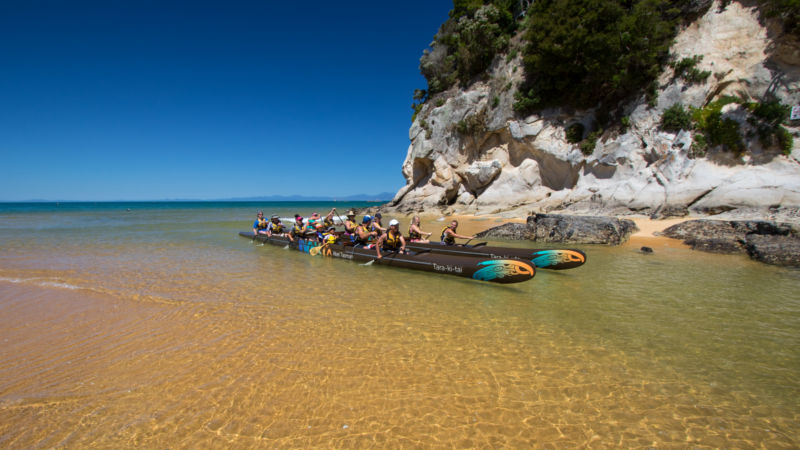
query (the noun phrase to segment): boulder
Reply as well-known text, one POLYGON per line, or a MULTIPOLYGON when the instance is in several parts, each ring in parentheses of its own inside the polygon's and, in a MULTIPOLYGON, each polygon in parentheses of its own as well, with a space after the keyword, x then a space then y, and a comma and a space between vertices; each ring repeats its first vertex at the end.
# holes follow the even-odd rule
POLYGON ((657 234, 682 240, 694 249, 708 252, 733 254, 738 253, 747 254, 753 259, 770 264, 789 266, 800 266, 800 239, 797 228, 791 224, 771 221, 719 220, 693 220, 674 225, 657 234))
POLYGON ((761 262, 774 265, 800 267, 800 239, 794 236, 756 235, 751 235, 747 237, 746 246, 746 251, 751 258, 761 262))
POLYGON ((627 241, 631 234, 639 229, 632 220, 603 216, 580 216, 553 214, 537 214, 528 217, 527 223, 532 235, 532 240, 544 242, 595 244, 619 245, 627 241))
POLYGON ((514 240, 527 240, 531 239, 531 232, 527 224, 515 223, 507 223, 475 234, 477 238, 490 238, 514 240))
POLYGON ((617 219, 612 217, 592 216, 579 216, 552 214, 538 214, 528 217, 526 224, 505 224, 479 233, 475 236, 482 238, 493 238, 523 240, 529 240, 545 242, 618 245, 625 242, 637 228, 633 221, 625 219, 617 219))

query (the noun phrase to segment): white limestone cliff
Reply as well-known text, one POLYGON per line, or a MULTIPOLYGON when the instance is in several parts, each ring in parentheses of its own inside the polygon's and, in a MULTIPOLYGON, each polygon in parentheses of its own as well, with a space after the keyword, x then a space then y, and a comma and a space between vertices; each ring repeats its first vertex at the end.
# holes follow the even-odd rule
MULTIPOLYGON (((701 107, 709 100, 729 93, 759 99, 769 91, 785 104, 800 104, 800 48, 794 42, 775 43, 766 27, 759 23, 757 10, 732 1, 722 10, 716 1, 706 14, 679 33, 671 50, 676 59, 703 55, 699 68, 713 73, 703 84, 689 84, 674 76, 669 68, 661 75, 657 104, 650 108, 643 97, 627 107, 631 124, 625 132, 605 132, 589 156, 565 139, 565 128, 580 121, 589 129, 595 119, 593 111, 548 110, 522 119, 512 112, 514 89, 523 76, 519 58, 510 61, 497 57, 489 81, 473 83, 467 91, 454 89, 427 101, 409 130, 410 144, 402 170, 408 184, 395 195, 391 208, 405 212, 439 210, 446 213, 498 213, 504 211, 598 213, 621 214, 632 212, 687 211, 713 213, 737 209, 800 208, 800 129, 788 127, 795 137, 792 155, 762 149, 757 139, 749 139, 747 156, 738 160, 726 152, 711 152, 704 159, 691 156, 692 132, 669 133, 658 129, 663 111, 678 101, 687 106, 701 107)), ((722 113, 748 127, 734 107, 722 113)))

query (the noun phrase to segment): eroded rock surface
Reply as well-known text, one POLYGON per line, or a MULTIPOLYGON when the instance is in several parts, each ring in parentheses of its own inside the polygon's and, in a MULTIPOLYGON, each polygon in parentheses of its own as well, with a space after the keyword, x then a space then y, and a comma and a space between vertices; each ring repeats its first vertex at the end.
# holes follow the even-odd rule
POLYGON ((527 218, 526 224, 511 223, 492 228, 476 235, 481 238, 493 238, 523 240, 531 240, 539 242, 562 243, 597 244, 619 245, 627 241, 632 233, 638 230, 634 222, 630 220, 599 216, 578 216, 554 214, 536 214, 527 218))
POLYGON ((659 235, 682 240, 696 250, 718 253, 746 253, 756 260, 770 264, 789 266, 800 266, 800 227, 794 224, 769 221, 754 221, 692 220, 669 227, 659 235))

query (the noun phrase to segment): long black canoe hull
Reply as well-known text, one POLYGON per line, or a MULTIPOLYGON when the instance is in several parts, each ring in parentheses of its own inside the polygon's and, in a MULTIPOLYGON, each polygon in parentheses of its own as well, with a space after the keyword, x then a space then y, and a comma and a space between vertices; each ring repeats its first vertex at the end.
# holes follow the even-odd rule
POLYGON ((540 269, 562 270, 574 268, 583 265, 586 261, 586 256, 583 251, 574 249, 532 249, 490 246, 473 246, 455 245, 451 246, 438 243, 429 243, 407 242, 407 248, 416 251, 429 250, 433 253, 447 255, 457 255, 477 257, 486 257, 498 259, 515 258, 528 261, 540 269))
POLYGON ((415 252, 411 254, 385 253, 383 258, 378 259, 375 249, 356 248, 351 245, 337 244, 322 244, 312 240, 300 239, 290 242, 287 237, 277 236, 255 235, 251 232, 239 232, 240 236, 257 241, 291 248, 306 253, 355 261, 361 263, 372 262, 377 265, 384 265, 458 276, 497 283, 516 283, 532 279, 535 274, 535 267, 528 262, 512 258, 492 258, 485 255, 481 257, 435 253, 427 250, 415 252))

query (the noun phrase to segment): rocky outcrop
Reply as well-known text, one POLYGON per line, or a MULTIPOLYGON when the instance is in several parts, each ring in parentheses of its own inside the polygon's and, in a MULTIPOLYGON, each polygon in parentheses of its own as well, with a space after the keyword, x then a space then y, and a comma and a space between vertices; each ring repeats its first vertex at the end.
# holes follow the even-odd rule
POLYGON ((754 259, 768 264, 786 266, 800 267, 800 239, 795 236, 776 236, 754 235, 749 237, 746 242, 746 247, 748 255, 754 259))
POLYGON ((670 227, 658 234, 668 237, 682 240, 694 249, 710 252, 731 254, 738 253, 746 253, 754 259, 770 264, 790 266, 800 266, 800 227, 794 224, 768 221, 751 221, 691 220, 670 227))
MULTIPOLYGON (((677 103, 698 108, 723 95, 741 95, 758 100, 766 94, 775 95, 785 104, 800 104, 800 69, 790 64, 797 49, 783 41, 777 48, 759 19, 757 10, 732 1, 723 8, 718 1, 702 16, 679 34, 672 49, 675 59, 703 55, 699 69, 713 72, 705 82, 692 84, 674 76, 670 68, 661 75, 657 104, 651 108, 643 98, 625 107, 629 123, 626 130, 606 131, 586 156, 576 144, 567 143, 565 129, 579 122, 589 131, 597 120, 595 111, 548 110, 528 117, 516 117, 512 109, 515 90, 522 78, 520 59, 496 58, 488 81, 478 81, 465 91, 454 89, 427 100, 408 133, 411 141, 402 171, 407 183, 395 196, 390 207, 404 213, 438 210, 443 213, 564 212, 583 215, 645 213, 660 217, 691 214, 712 214, 739 209, 762 209, 779 206, 800 206, 800 139, 796 139, 792 155, 783 155, 773 149, 762 148, 756 136, 747 141, 748 155, 739 159, 726 152, 710 151, 707 157, 697 158, 692 152, 693 132, 670 133, 657 129, 664 110, 677 103)), ((726 117, 741 119, 741 110, 725 110, 726 117)), ((789 129, 800 137, 800 128, 789 129)))
POLYGON ((553 214, 536 214, 527 218, 526 224, 511 223, 492 228, 477 234, 478 238, 495 238, 521 240, 530 240, 540 242, 619 245, 627 241, 631 234, 638 230, 634 222, 626 219, 617 219, 612 217, 592 216, 577 216, 553 214))

